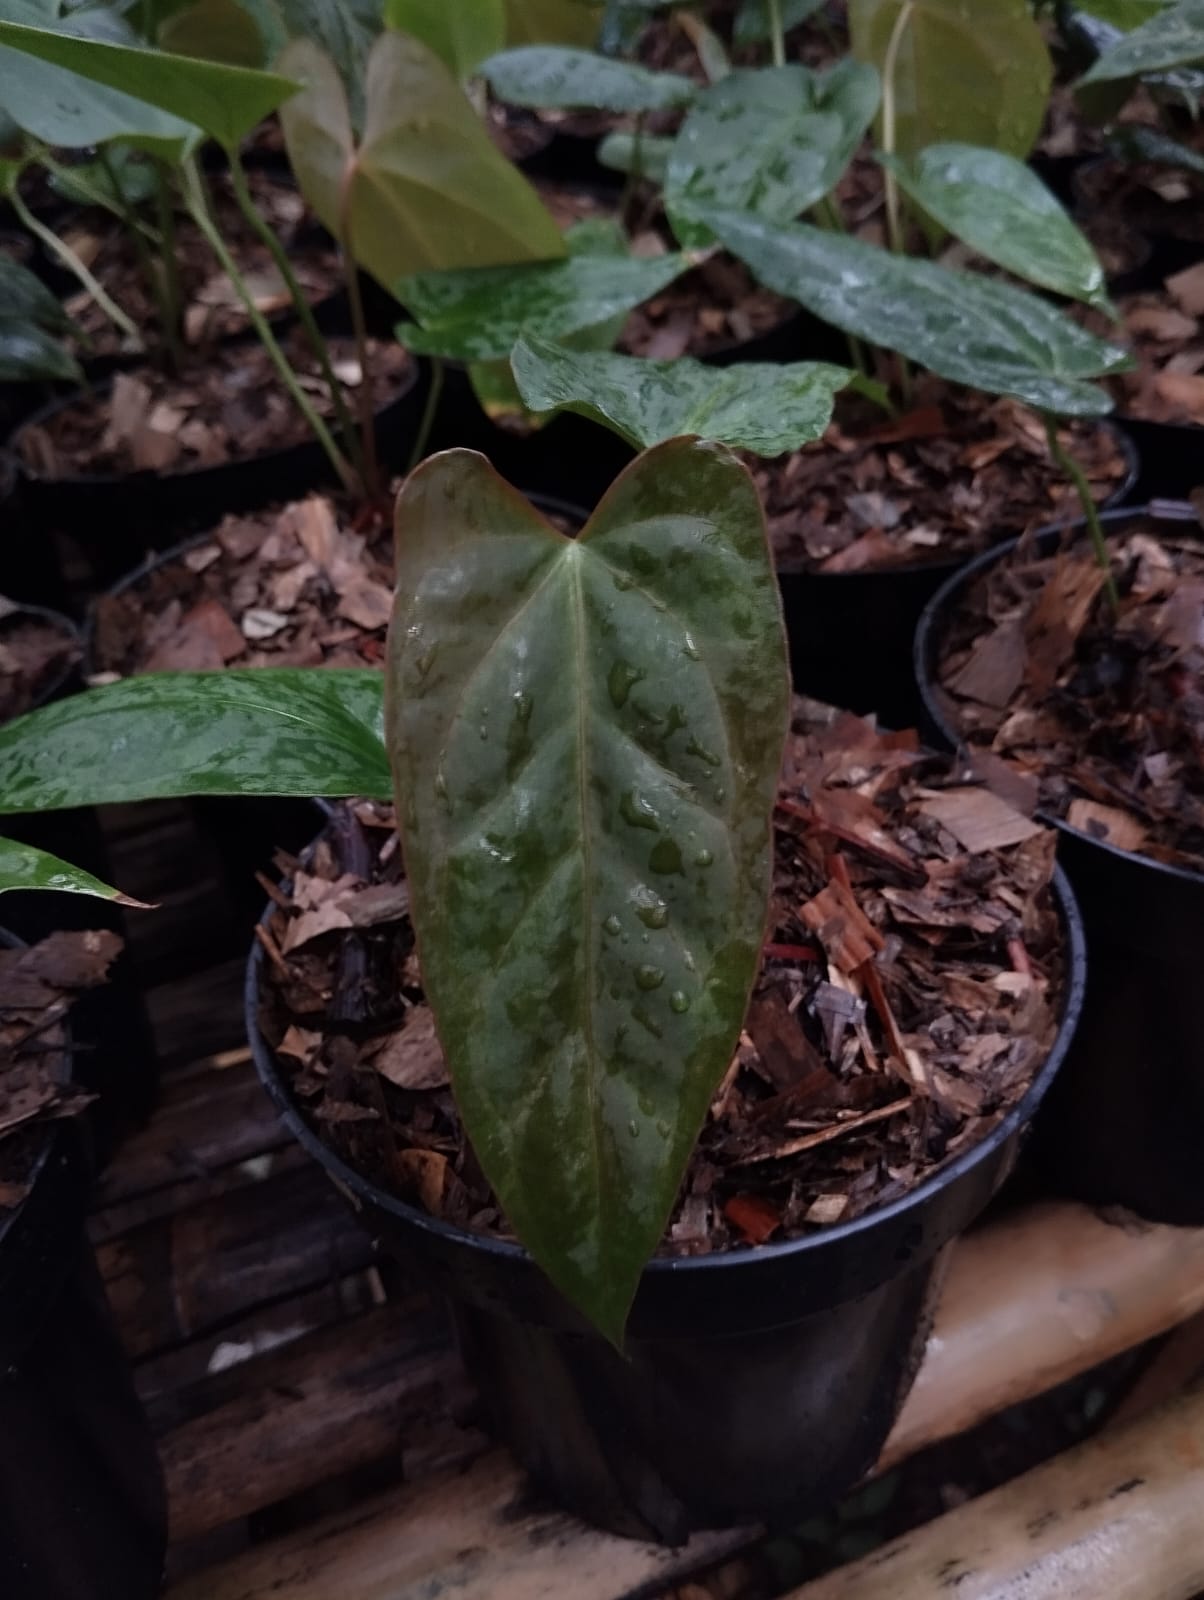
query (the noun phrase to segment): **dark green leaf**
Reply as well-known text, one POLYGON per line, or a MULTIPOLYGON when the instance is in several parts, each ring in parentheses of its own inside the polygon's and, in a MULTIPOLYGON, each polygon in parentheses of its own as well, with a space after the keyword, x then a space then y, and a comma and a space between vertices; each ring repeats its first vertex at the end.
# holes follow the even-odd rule
POLYGON ((896 153, 911 157, 931 143, 957 141, 999 149, 1026 157, 1042 127, 1053 71, 1042 33, 1024 0, 849 0, 849 23, 854 55, 881 69, 903 5, 909 6, 894 74, 896 106, 896 153))
MULTIPOLYGON (((270 4, 278 4, 286 41, 304 40, 321 50, 334 64, 349 101, 352 121, 357 131, 363 126, 363 86, 369 52, 383 27, 380 0, 266 0, 270 4)), ((275 53, 277 67, 284 47, 283 42, 275 53)))
POLYGON ((658 72, 591 52, 552 46, 528 46, 505 51, 486 60, 480 68, 496 97, 510 104, 534 108, 585 108, 636 113, 670 109, 689 103, 696 90, 691 80, 676 74, 658 72))
POLYGON ((1168 137, 1154 129, 1137 125, 1124 125, 1114 130, 1108 141, 1110 150, 1122 160, 1138 162, 1153 162, 1176 167, 1204 176, 1204 157, 1193 148, 1168 137))
POLYGON ((1098 58, 1081 81, 1085 84, 1134 77, 1143 74, 1204 61, 1204 0, 1181 0, 1176 4, 1157 14, 1120 40, 1098 58))
POLYGON ((62 32, 0 21, 0 42, 37 59, 65 69, 89 81, 141 101, 196 126, 224 144, 236 144, 293 93, 297 85, 280 75, 94 39, 85 39, 62 32))
POLYGON ((1073 10, 1098 19, 1124 32, 1131 31, 1167 9, 1172 0, 1074 0, 1073 10))
POLYGON ((505 0, 507 23, 506 41, 510 46, 552 43, 587 49, 596 43, 604 8, 602 4, 583 3, 579 0, 505 0))
POLYGON ((384 18, 386 25, 417 38, 436 54, 457 78, 463 79, 469 76, 483 60, 501 50, 505 42, 506 21, 503 0, 429 0, 385 0, 384 18))
POLYGON ((466 1131, 516 1233, 563 1293, 617 1345, 641 1270, 660 1238, 708 1105, 737 1040, 765 928, 771 857, 770 820, 789 702, 779 601, 756 492, 747 473, 723 447, 677 439, 641 457, 620 477, 576 541, 559 534, 502 482, 483 457, 455 451, 421 466, 403 488, 397 516, 398 584, 386 686, 388 735, 422 968, 466 1131))
POLYGON ((1034 283, 1064 295, 1091 303, 1107 304, 1104 271, 1090 243, 1071 220, 1060 203, 1026 164, 1002 152, 959 144, 932 145, 909 163, 883 156, 878 159, 894 173, 900 185, 929 216, 981 256, 1034 283))
POLYGON ((254 68, 263 67, 268 59, 264 37, 250 11, 237 0, 194 0, 167 18, 161 26, 155 41, 160 49, 179 55, 232 65, 254 68))
POLYGON ((0 381, 58 380, 82 382, 84 375, 77 363, 54 335, 26 319, 7 317, 0 311, 0 381))
POLYGON ((50 186, 55 193, 76 205, 99 205, 121 216, 125 207, 142 205, 155 195, 157 184, 154 165, 138 153, 114 143, 106 150, 107 161, 84 162, 55 172, 50 176, 50 186))
POLYGON ((390 783, 381 733, 382 675, 377 672, 320 668, 150 674, 72 696, 0 727, 0 814, 201 794, 387 797, 390 783))
POLYGON ((823 198, 839 180, 877 110, 880 88, 876 70, 848 59, 823 74, 801 66, 736 71, 704 92, 686 117, 669 157, 664 200, 681 243, 696 246, 710 242, 710 233, 697 219, 698 210, 721 205, 726 209, 744 209, 782 222, 797 216, 823 198))
MULTIPOLYGON (((738 48, 766 42, 771 38, 771 20, 768 0, 743 0, 733 26, 733 42, 738 48)), ((782 25, 785 31, 793 30, 822 8, 826 0, 781 0, 782 25)))
POLYGON ((769 457, 792 451, 821 436, 831 420, 833 397, 852 377, 847 369, 823 363, 739 363, 720 368, 693 360, 653 361, 606 353, 575 352, 549 341, 528 337, 517 343, 512 355, 513 373, 524 403, 531 411, 571 410, 608 425, 638 450, 675 437, 694 435, 769 457))
POLYGON ((1053 306, 1026 291, 967 272, 954 272, 929 261, 899 256, 859 240, 799 224, 773 224, 740 213, 712 213, 706 218, 724 244, 744 261, 766 287, 795 298, 815 314, 848 333, 901 353, 949 380, 989 392, 1013 395, 1039 408, 1066 415, 1103 415, 1112 408, 1106 393, 1089 381, 1130 367, 1127 353, 1094 337, 1053 306))
POLYGON ((71 328, 71 321, 59 301, 33 272, 8 256, 0 253, 0 316, 13 319, 27 319, 51 330, 66 331, 71 328))
POLYGON ((625 174, 634 173, 658 185, 664 185, 670 155, 675 141, 673 137, 643 133, 638 136, 632 133, 616 131, 606 135, 598 146, 597 157, 600 164, 625 174))
POLYGON ((397 297, 420 323, 400 325, 397 337, 414 352, 461 360, 494 360, 508 356, 517 339, 525 333, 557 337, 599 324, 628 311, 664 288, 692 264, 687 256, 679 254, 648 259, 575 256, 560 262, 452 273, 427 274, 402 280, 396 286, 397 297))
POLYGON ((0 836, 0 893, 15 890, 51 890, 93 896, 131 906, 142 906, 141 902, 130 899, 90 874, 51 854, 0 836))

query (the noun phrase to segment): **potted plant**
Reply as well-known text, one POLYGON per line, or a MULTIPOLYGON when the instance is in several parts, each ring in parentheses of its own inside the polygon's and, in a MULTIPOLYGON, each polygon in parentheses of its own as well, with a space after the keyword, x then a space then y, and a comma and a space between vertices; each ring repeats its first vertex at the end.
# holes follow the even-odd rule
POLYGON ((258 956, 249 969, 249 1025, 262 1073, 294 1130, 377 1228, 419 1259, 454 1299, 468 1354, 503 1431, 538 1477, 572 1507, 613 1529, 674 1540, 698 1525, 792 1514, 853 1480, 875 1457, 919 1359, 940 1252, 996 1188, 1074 1027, 1083 958, 1069 897, 1051 886, 1051 836, 903 741, 856 721, 790 731, 782 622, 763 520, 749 473, 724 445, 675 437, 637 458, 574 540, 553 529, 471 452, 435 456, 411 475, 398 502, 398 583, 386 671, 179 673, 128 679, 0 730, 0 807, 188 792, 395 797, 403 855, 371 804, 343 813, 291 885, 328 926, 288 931, 266 920, 255 942, 283 987, 268 989, 258 956), (280 940, 301 956, 313 938, 308 982, 339 969, 331 1003, 306 1012, 342 1061, 329 1102, 314 1099, 304 1036, 287 1018, 292 979, 280 940), (960 978, 959 1033, 942 1038, 935 1011, 905 998, 921 968, 933 994, 960 978), (806 1154, 873 1128, 892 1140, 887 1160, 875 1136, 819 1165, 806 1154), (931 968, 933 919, 969 942, 931 968), (392 1080, 355 1058, 386 1045, 394 1033, 392 1080), (379 1137, 356 1148, 321 1133, 372 1125, 379 1137), (454 1176, 464 1210, 442 1208, 454 1176))

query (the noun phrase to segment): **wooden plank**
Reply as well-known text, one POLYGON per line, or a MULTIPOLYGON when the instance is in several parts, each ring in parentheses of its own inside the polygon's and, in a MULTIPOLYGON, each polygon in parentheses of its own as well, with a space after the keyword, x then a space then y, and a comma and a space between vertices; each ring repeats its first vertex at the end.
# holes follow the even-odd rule
POLYGON ((201 972, 158 985, 146 992, 146 1004, 156 1042, 158 1059, 164 1073, 245 1043, 242 994, 251 933, 248 929, 247 950, 201 972))
POLYGON ((890 1543, 869 1556, 796 1591, 789 1600, 927 1600, 946 1593, 962 1600, 1190 1600, 1204 1585, 1204 1392, 1196 1391, 1127 1428, 1107 1432, 1006 1485, 890 1543))

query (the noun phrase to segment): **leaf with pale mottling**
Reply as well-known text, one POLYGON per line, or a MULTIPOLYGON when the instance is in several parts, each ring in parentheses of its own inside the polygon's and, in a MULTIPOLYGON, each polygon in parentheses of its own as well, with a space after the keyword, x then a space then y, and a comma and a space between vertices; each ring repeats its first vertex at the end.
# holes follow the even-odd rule
POLYGON ((85 895, 112 901, 132 907, 141 907, 143 903, 132 899, 85 871, 48 852, 0 836, 0 894, 9 891, 54 891, 85 895))
POLYGON ((694 82, 681 75, 656 71, 589 51, 553 46, 525 46, 499 53, 484 62, 480 69, 496 97, 509 104, 537 109, 597 109, 620 113, 640 113, 674 109, 689 102, 695 94, 694 82))
POLYGON ((1180 0, 1119 39, 1108 49, 1103 52, 1080 81, 1085 84, 1129 78, 1148 73, 1204 62, 1204 0, 1180 0))

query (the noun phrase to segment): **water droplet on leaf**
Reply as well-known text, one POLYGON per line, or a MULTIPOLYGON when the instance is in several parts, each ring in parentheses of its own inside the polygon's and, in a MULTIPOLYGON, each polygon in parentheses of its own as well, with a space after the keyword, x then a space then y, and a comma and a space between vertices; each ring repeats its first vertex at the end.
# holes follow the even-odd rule
POLYGON ((624 821, 633 826, 658 831, 660 824, 656 809, 634 789, 625 792, 620 801, 620 813, 624 821))
POLYGON ((618 935, 621 931, 621 923, 617 916, 612 914, 605 919, 603 927, 606 933, 612 936, 618 935))
POLYGON ((652 849, 649 860, 651 871, 663 874, 683 873, 682 853, 678 844, 674 839, 661 839, 652 849))
POLYGON ((697 853, 694 859, 695 865, 702 868, 710 867, 713 864, 714 858, 713 852, 708 849, 704 848, 697 853))
POLYGON ((663 983, 665 975, 663 970, 655 966, 646 964, 639 967, 636 972, 636 983, 641 990, 648 991, 656 990, 663 983))
POLYGON ((677 1014, 683 1014, 690 1009, 690 1001, 683 991, 677 990, 670 995, 670 1009, 677 1014))

